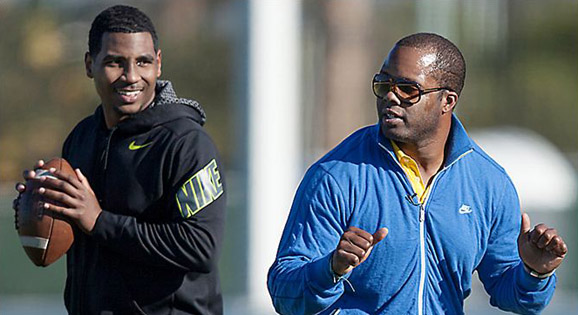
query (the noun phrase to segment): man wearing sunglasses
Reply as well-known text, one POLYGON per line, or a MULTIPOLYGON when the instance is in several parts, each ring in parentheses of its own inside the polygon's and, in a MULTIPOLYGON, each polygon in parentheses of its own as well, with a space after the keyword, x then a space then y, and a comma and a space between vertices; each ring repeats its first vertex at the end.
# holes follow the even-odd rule
POLYGON ((568 252, 565 243, 555 230, 542 224, 531 229, 529 217, 521 213, 515 188, 504 170, 470 139, 454 112, 465 80, 465 61, 457 47, 440 35, 421 33, 405 37, 396 43, 380 70, 372 79, 372 89, 377 98, 378 124, 360 129, 345 140, 308 170, 296 194, 275 261, 268 274, 268 286, 276 311, 285 314, 350 314, 463 314, 463 300, 470 294, 472 273, 476 270, 490 297, 490 303, 504 310, 528 314, 539 313, 552 298, 556 281, 554 272, 568 252))

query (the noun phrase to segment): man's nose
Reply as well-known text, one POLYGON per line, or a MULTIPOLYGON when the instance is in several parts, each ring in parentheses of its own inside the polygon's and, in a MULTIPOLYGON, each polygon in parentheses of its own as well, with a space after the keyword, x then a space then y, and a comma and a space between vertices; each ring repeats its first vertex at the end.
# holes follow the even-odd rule
POLYGON ((401 101, 393 91, 393 89, 390 89, 390 90, 385 96, 384 100, 389 104, 394 104, 401 105, 401 101))
POLYGON ((131 63, 130 63, 125 66, 124 71, 124 75, 126 82, 133 83, 137 82, 139 80, 140 76, 138 72, 137 66, 131 63))

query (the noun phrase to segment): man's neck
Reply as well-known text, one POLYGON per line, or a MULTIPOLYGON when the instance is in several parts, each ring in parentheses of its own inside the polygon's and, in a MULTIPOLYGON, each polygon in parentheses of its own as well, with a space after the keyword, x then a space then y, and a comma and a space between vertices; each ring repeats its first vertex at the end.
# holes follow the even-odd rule
POLYGON ((396 143, 402 151, 416 161, 425 184, 441 167, 444 160, 444 143, 433 140, 425 144, 417 145, 405 143, 396 143))
POLYGON ((115 126, 117 125, 120 120, 121 119, 114 114, 108 114, 103 111, 104 120, 106 125, 107 129, 110 130, 115 126))
POLYGON ((403 152, 411 157, 417 164, 423 181, 426 186, 429 185, 430 181, 437 172, 443 167, 443 163, 445 159, 445 147, 448 137, 450 128, 443 128, 433 137, 421 141, 417 143, 409 143, 395 142, 403 152))
MULTIPOLYGON (((124 114, 117 111, 110 106, 106 106, 102 104, 103 109, 103 113, 106 125, 109 130, 116 126, 119 123, 125 119, 130 117, 136 113, 132 114, 124 114)), ((153 106, 155 102, 154 103, 155 97, 149 102, 140 108, 137 113, 143 111, 153 106)))

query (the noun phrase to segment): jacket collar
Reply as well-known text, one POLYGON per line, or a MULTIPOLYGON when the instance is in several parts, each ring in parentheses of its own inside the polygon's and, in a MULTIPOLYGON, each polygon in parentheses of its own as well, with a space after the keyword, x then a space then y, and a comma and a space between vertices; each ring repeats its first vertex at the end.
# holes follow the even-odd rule
MULTIPOLYGON (((450 165, 474 147, 473 143, 462 124, 455 114, 452 114, 452 118, 450 132, 445 147, 446 156, 444 166, 450 165)), ((379 124, 378 122, 375 126, 376 139, 379 145, 386 149, 391 156, 395 158, 395 154, 391 144, 390 139, 387 138, 381 133, 379 124)))

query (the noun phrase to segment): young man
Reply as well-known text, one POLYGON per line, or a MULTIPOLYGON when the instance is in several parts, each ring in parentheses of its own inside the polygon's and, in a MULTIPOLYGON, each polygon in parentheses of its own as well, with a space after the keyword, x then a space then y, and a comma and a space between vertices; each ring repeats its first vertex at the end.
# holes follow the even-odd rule
MULTIPOLYGON (((67 255, 67 275, 64 304, 70 314, 219 314, 223 312, 217 264, 223 236, 225 197, 222 169, 215 146, 203 127, 206 115, 198 102, 177 97, 170 82, 157 80, 161 74, 161 54, 155 29, 149 18, 135 7, 113 6, 100 13, 93 22, 89 36, 89 50, 85 56, 86 75, 93 80, 102 103, 93 114, 79 123, 67 138, 63 148, 63 156, 76 170, 78 180, 56 172, 57 179, 42 178, 43 187, 34 192, 59 202, 64 206, 49 202, 43 205, 47 210, 63 215, 75 223, 75 240, 67 255)), ((27 181, 35 177, 35 171, 27 171, 24 176, 27 181)), ((16 187, 21 194, 26 188, 22 183, 16 187)))
POLYGON ((309 169, 296 194, 275 261, 268 274, 268 286, 276 311, 285 314, 456 314, 463 314, 463 300, 470 294, 472 273, 476 270, 491 298, 490 303, 504 310, 522 313, 539 313, 553 296, 556 278, 553 272, 561 263, 568 249, 555 230, 541 224, 531 230, 528 215, 521 215, 517 194, 507 174, 469 138, 459 120, 453 113, 465 80, 465 62, 459 50, 445 38, 434 34, 421 33, 405 37, 396 43, 373 82, 373 90, 377 98, 378 124, 358 130, 309 169))

